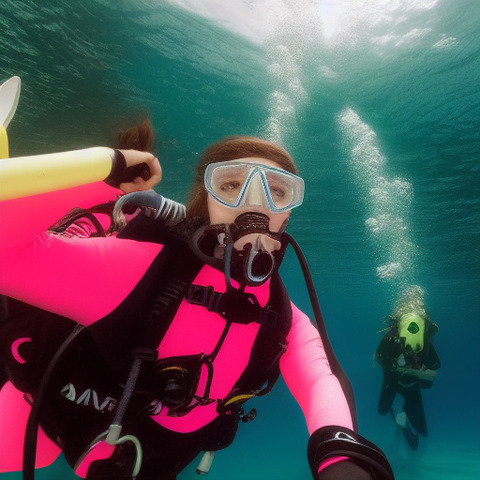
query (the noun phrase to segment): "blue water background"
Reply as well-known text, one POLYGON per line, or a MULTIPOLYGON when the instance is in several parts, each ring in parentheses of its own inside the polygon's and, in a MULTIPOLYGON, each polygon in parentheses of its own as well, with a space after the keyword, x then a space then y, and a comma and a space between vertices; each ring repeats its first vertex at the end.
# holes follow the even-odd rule
MULTIPOLYGON (((306 182, 306 203, 293 214, 289 228, 308 258, 331 341, 356 393, 360 433, 378 444, 389 456, 398 480, 478 480, 480 476, 480 346, 480 73, 480 3, 475 0, 390 1, 348 2, 322 1, 178 1, 179 5, 159 0, 88 0, 84 2, 2 0, 0 7, 0 80, 17 74, 23 79, 20 105, 9 129, 11 157, 114 143, 117 130, 138 123, 148 113, 154 125, 164 176, 159 192, 184 202, 198 155, 210 142, 234 133, 263 136, 282 143, 293 155, 306 182), (390 418, 378 416, 376 409, 382 371, 371 362, 385 318, 404 286, 417 285, 424 291, 427 309, 440 330, 434 342, 443 365, 432 389, 423 393, 430 433, 416 453, 408 451, 390 418)), ((269 397, 249 402, 260 412, 254 422, 241 426, 235 444, 217 455, 208 479, 298 480, 310 477, 305 454, 308 437, 303 416, 281 381, 269 397)), ((295 257, 289 253, 281 270, 293 300, 308 313, 312 313, 295 257)), ((75 479, 60 459, 54 466, 38 471, 37 479, 75 479)), ((184 480, 196 478, 193 465, 179 477, 184 480)), ((20 479, 20 474, 0 474, 2 480, 20 479)))

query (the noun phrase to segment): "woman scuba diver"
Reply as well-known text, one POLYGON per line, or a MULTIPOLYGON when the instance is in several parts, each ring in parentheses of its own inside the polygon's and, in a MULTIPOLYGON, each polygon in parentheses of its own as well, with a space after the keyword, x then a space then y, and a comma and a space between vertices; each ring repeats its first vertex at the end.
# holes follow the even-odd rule
POLYGON ((378 448, 358 434, 350 384, 333 354, 318 308, 319 331, 289 299, 278 272, 287 245, 293 242, 285 230, 292 209, 302 204, 304 185, 289 154, 282 148, 256 137, 228 137, 206 149, 200 160, 186 210, 149 190, 162 179, 160 164, 153 155, 137 151, 96 148, 54 155, 62 162, 52 162, 51 155, 13 159, 3 175, 6 181, 15 179, 20 185, 0 202, 2 221, 0 235, 2 270, 0 292, 12 298, 9 318, 0 324, 0 363, 4 384, 0 394, 0 448, 10 454, 0 456, 0 471, 22 470, 22 445, 25 436, 24 478, 33 478, 33 468, 50 464, 61 450, 77 475, 92 480, 110 479, 173 480, 203 450, 207 465, 216 451, 232 443, 239 421, 251 418, 255 412, 244 414, 242 406, 249 399, 269 392, 280 373, 305 414, 309 434, 308 457, 313 479, 394 479, 388 460, 378 448), (67 235, 49 227, 71 207, 86 208, 130 192, 116 203, 115 216, 120 219, 123 210, 140 206, 142 210, 118 234, 87 236, 67 235), (8 416, 21 403, 22 411, 12 427, 8 416))

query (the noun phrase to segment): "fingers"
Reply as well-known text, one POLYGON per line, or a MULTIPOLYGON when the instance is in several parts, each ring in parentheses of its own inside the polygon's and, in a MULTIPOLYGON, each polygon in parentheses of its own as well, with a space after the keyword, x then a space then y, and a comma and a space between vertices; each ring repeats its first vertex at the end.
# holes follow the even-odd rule
POLYGON ((150 154, 149 161, 146 162, 150 169, 151 177, 152 178, 148 179, 152 181, 154 185, 160 182, 162 178, 162 171, 159 159, 150 154))
POLYGON ((138 175, 130 181, 126 182, 120 184, 120 189, 126 193, 129 193, 134 191, 147 190, 151 189, 162 180, 162 169, 159 161, 155 156, 150 153, 133 150, 121 150, 121 151, 125 158, 127 166, 126 167, 138 172, 138 175), (145 164, 149 171, 149 175, 145 175, 145 169, 141 168, 137 169, 133 167, 137 166, 141 166, 141 164, 145 164))

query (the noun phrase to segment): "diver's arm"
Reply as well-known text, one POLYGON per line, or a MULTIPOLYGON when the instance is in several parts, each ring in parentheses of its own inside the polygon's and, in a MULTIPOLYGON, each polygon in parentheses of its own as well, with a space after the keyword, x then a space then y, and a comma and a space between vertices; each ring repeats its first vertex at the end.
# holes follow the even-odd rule
MULTIPOLYGON (((11 296, 31 304, 71 318, 85 324, 95 320, 115 307, 133 287, 158 252, 160 246, 151 244, 137 245, 137 242, 112 238, 69 239, 47 234, 46 230, 73 207, 88 208, 93 205, 114 200, 123 192, 102 181, 41 194, 0 201, 0 293, 11 296)), ((151 154, 127 150, 123 151, 126 167, 152 162, 153 173, 149 181, 156 182, 162 174, 157 160, 151 154)), ((147 181, 135 178, 129 185, 133 189, 144 189, 152 185, 147 181)), ((109 155, 110 172, 113 158, 109 155)), ((104 161, 103 153, 97 160, 104 161)), ((125 187, 124 182, 120 182, 119 187, 125 187)), ((122 181, 121 168, 118 177, 122 181)))
POLYGON ((314 480, 394 480, 394 475, 390 465, 384 453, 375 445, 357 433, 347 428, 332 425, 318 430, 311 435, 307 449, 309 463, 314 480))
POLYGON ((292 327, 287 338, 288 346, 286 353, 281 358, 280 365, 282 374, 289 389, 299 404, 305 417, 310 435, 317 429, 327 425, 341 425, 353 429, 353 422, 348 403, 338 378, 332 373, 318 330, 312 325, 308 317, 292 304, 292 327))
POLYGON ((441 363, 437 353, 431 340, 430 340, 428 344, 428 348, 427 349, 427 344, 424 349, 427 355, 423 356, 423 362, 424 364, 428 369, 435 370, 439 369, 441 367, 441 363))
POLYGON ((58 154, 16 158, 0 160, 0 195, 4 198, 17 197, 0 201, 0 251, 4 252, 13 248, 28 244, 34 237, 47 229, 74 207, 88 208, 96 204, 116 200, 123 192, 129 192, 135 190, 147 190, 161 179, 161 170, 159 162, 152 154, 130 150, 115 150, 102 147, 94 148, 58 154), (139 175, 146 165, 151 176, 146 180, 139 175), (38 180, 38 188, 45 193, 34 194, 38 180), (67 182, 75 186, 64 188, 67 182), (83 184, 89 179, 97 182, 83 184), (46 192, 47 186, 54 190, 46 192), (108 183, 103 182, 104 178, 108 183))
POLYGON ((7 252, 0 252, 0 293, 20 300, 24 302, 67 317, 84 325, 88 325, 111 312, 132 291, 160 250, 162 245, 126 239, 119 239, 114 236, 105 237, 83 238, 67 237, 42 233, 34 238, 30 243, 7 252))
POLYGON ((86 149, 67 152, 24 157, 10 158, 0 160, 0 177, 2 188, 0 192, 0 200, 7 200, 45 193, 69 188, 104 180, 110 185, 120 189, 127 193, 137 190, 148 190, 161 180, 161 170, 158 160, 150 153, 127 150, 116 150, 104 147, 94 147, 86 149))
POLYGON ((393 480, 393 474, 389 464, 381 450, 353 430, 353 423, 348 403, 339 381, 330 368, 320 335, 308 318, 292 304, 292 328, 287 338, 288 348, 280 363, 282 374, 289 388, 304 412, 310 437, 308 448, 308 458, 313 478, 321 480, 393 480))
POLYGON ((396 367, 395 370, 398 374, 405 375, 413 376, 421 380, 427 380, 432 381, 435 379, 436 373, 435 371, 427 368, 416 368, 396 367))
POLYGON ((394 336, 388 333, 382 338, 376 350, 375 355, 375 361, 379 364, 384 368, 388 370, 394 368, 397 363, 397 359, 401 351, 400 344, 396 341, 394 336))
POLYGON ((91 184, 25 197, 10 200, 0 201, 0 254, 9 253, 14 249, 28 245, 37 237, 44 232, 74 207, 89 208, 94 205, 116 200, 123 192, 102 182, 97 182, 91 184))
POLYGON ((351 461, 337 461, 332 463, 318 471, 318 480, 372 480, 373 478, 370 473, 351 461))

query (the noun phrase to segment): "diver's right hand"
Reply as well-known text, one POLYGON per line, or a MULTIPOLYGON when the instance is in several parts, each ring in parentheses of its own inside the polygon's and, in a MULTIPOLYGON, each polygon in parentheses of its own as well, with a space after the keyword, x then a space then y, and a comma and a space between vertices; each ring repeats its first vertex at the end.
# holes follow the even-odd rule
POLYGON ((318 474, 318 480, 373 480, 377 478, 368 471, 350 460, 345 460, 333 464, 327 467, 318 474))
POLYGON ((115 154, 112 163, 112 171, 105 180, 106 183, 120 189, 125 193, 152 189, 155 185, 161 181, 162 175, 162 170, 158 159, 150 153, 133 150, 115 150, 115 154))

